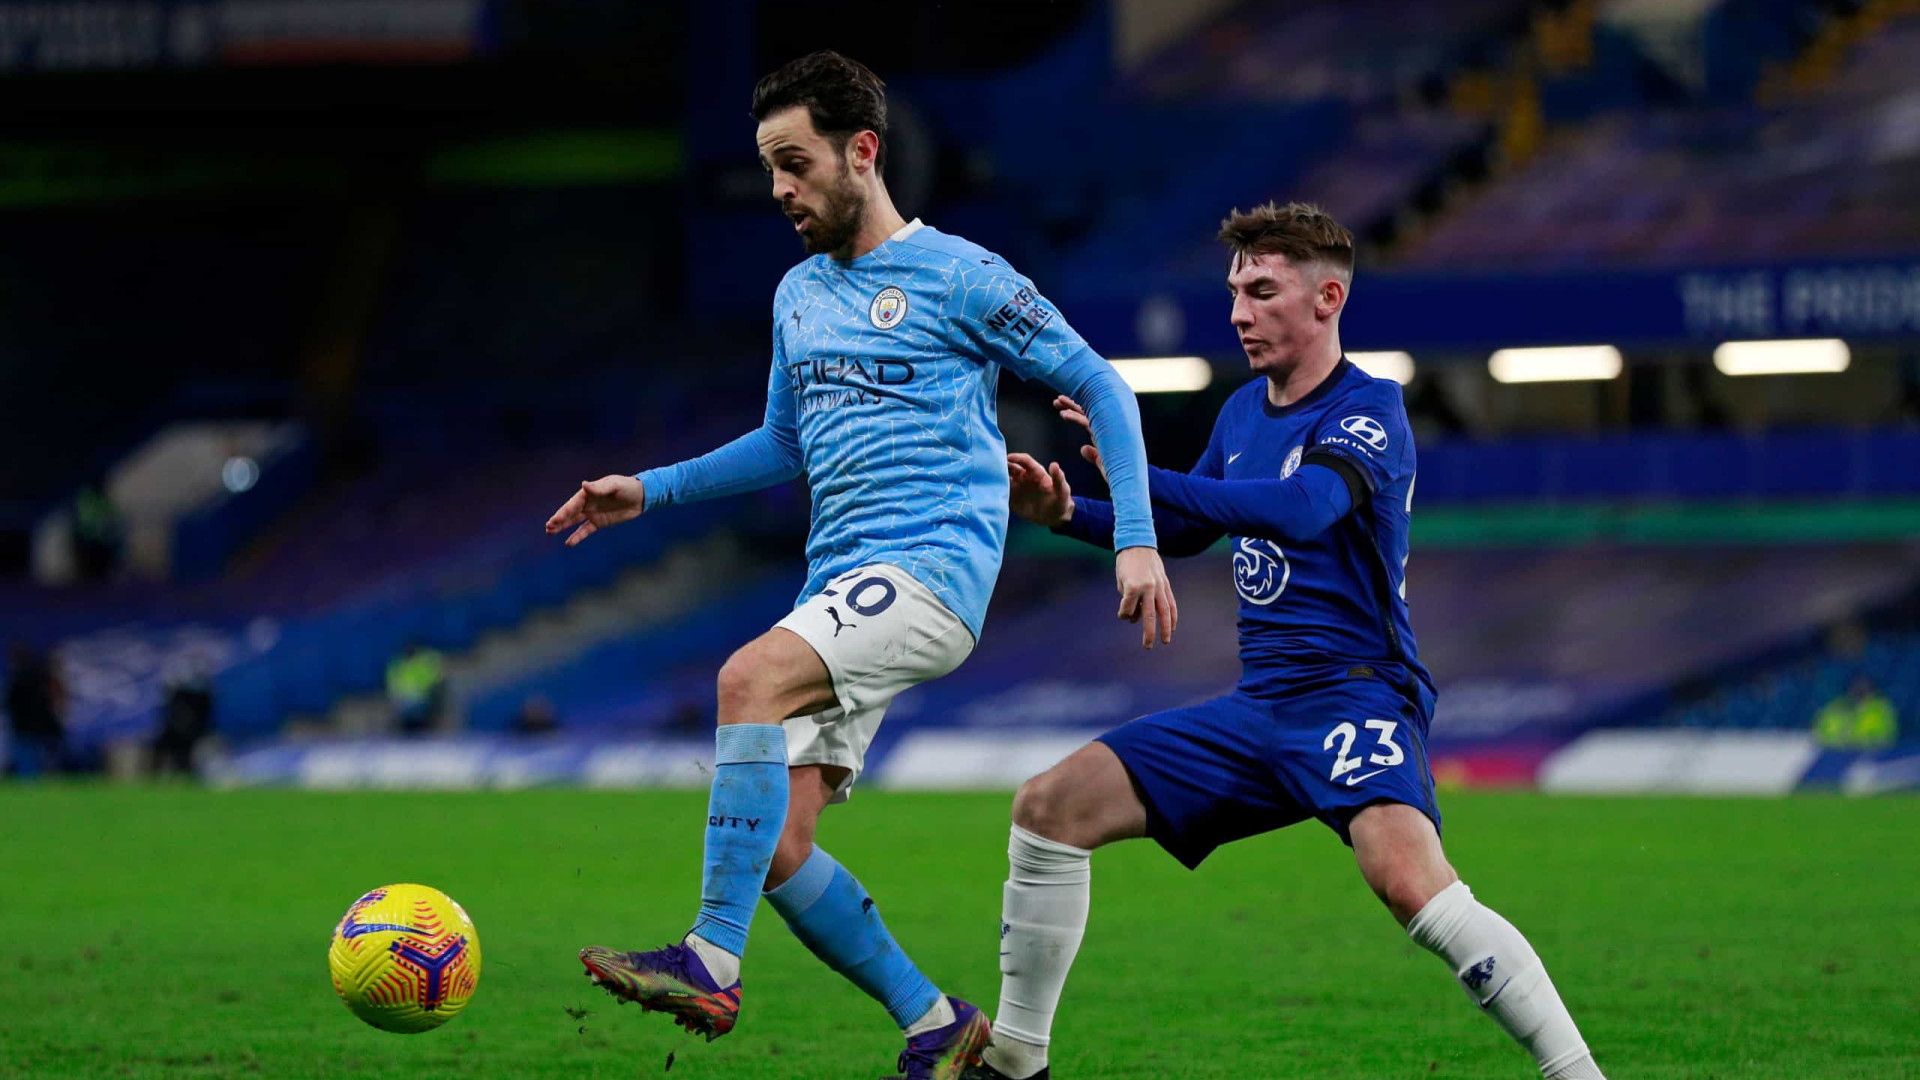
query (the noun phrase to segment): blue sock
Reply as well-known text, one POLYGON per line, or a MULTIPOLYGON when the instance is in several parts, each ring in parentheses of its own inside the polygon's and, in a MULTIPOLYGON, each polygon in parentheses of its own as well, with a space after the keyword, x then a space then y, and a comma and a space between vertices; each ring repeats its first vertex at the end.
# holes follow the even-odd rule
POLYGON ((939 1003, 939 992, 906 956, 888 931, 878 911, 858 881, 817 845, 808 859, 792 877, 765 895, 799 940, 818 957, 883 1005, 899 1027, 905 1028, 939 1003))
POLYGON ((700 914, 691 932, 736 956, 742 956, 750 923, 761 893, 784 822, 790 796, 784 727, 776 724, 721 725, 716 734, 716 768, 710 796, 700 914))

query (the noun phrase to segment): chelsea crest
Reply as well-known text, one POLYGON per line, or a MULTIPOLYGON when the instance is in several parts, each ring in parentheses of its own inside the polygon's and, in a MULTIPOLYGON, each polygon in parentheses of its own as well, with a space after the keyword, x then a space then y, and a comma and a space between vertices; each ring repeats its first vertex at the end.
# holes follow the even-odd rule
POLYGON ((869 309, 869 320, 876 329, 889 330, 896 326, 903 320, 908 308, 908 298, 903 290, 895 286, 888 286, 880 291, 871 301, 869 309))

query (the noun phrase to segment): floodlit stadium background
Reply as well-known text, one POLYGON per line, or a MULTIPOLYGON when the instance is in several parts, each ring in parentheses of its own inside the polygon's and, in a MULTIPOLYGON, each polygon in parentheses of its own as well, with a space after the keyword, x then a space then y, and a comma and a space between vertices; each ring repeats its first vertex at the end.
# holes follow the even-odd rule
MULTIPOLYGON (((1 5, 0 12, 0 581, 7 683, 39 690, 64 732, 10 737, 8 771, 134 777, 182 760, 212 785, 455 787, 703 785, 716 667, 792 602, 807 504, 801 486, 661 513, 564 551, 539 526, 582 477, 640 469, 704 450, 756 424, 763 402, 771 292, 800 253, 754 159, 746 92, 778 61, 826 45, 867 61, 891 82, 890 185, 903 211, 1005 254, 1140 388, 1151 458, 1186 468, 1245 368, 1228 324, 1215 222, 1229 209, 1273 198, 1317 200, 1357 234, 1361 261, 1343 337, 1356 363, 1402 381, 1420 445, 1409 600, 1441 697, 1430 749, 1441 783, 1597 791, 1880 793, 1920 779, 1920 179, 1920 9, 1911 3, 1792 0, 1491 0, 888 5, 711 0, 697 4, 152 0, 1 5), (212 733, 154 754, 168 722, 212 733)), ((869 780, 893 788, 1008 788, 1108 725, 1226 687, 1236 671, 1227 552, 1174 567, 1184 619, 1174 647, 1144 660, 1111 624, 1108 560, 1016 522, 984 642, 960 672, 902 697, 876 744, 869 780)), ((1082 490, 1095 490, 1039 389, 1008 379, 1000 402, 1009 446, 1064 460, 1082 490)))

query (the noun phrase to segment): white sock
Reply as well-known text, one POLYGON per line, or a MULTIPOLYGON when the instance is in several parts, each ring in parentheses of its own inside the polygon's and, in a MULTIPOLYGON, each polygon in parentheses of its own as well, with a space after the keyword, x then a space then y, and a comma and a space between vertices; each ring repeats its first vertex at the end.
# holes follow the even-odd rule
POLYGON ((1050 1030, 1062 990, 1085 930, 1090 902, 1090 852, 1041 837, 1016 825, 1011 830, 1009 851, 1010 875, 1004 887, 1000 955, 1003 979, 993 1041, 985 1053, 989 1063, 1010 1077, 1026 1078, 1046 1066, 1050 1030))
POLYGON ((903 1030, 903 1034, 910 1039, 916 1035, 954 1023, 957 1018, 955 1011, 946 995, 940 994, 935 1004, 903 1030))
POLYGON ((1408 924, 1409 935, 1417 943, 1448 962, 1470 998, 1533 1055, 1548 1080, 1604 1080, 1537 954, 1516 928, 1499 915, 1477 902, 1465 883, 1456 881, 1431 899, 1408 924))
POLYGON ((682 943, 695 952, 720 987, 725 988, 732 986, 740 977, 740 958, 698 935, 689 933, 682 943))
POLYGON ((1545 1075, 1547 1080, 1606 1080, 1589 1052, 1545 1075))

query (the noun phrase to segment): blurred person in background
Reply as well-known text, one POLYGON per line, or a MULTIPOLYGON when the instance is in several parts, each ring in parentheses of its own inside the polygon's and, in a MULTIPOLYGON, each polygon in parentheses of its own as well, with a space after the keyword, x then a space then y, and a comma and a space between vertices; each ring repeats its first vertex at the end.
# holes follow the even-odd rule
POLYGON ((425 733, 437 725, 443 712, 446 698, 446 680, 442 658, 439 652, 412 641, 389 663, 386 674, 387 696, 400 731, 409 735, 425 733))
POLYGON ((1821 746, 1832 749, 1878 750, 1891 745, 1898 740, 1898 716, 1893 703, 1865 676, 1854 679, 1847 693, 1831 701, 1818 712, 1813 725, 1816 740, 1821 746))
POLYGON ((195 772, 194 756, 201 745, 212 733, 213 697, 211 683, 204 669, 195 664, 175 670, 168 680, 166 699, 162 708, 162 727, 152 747, 152 772, 157 776, 173 773, 190 775, 195 772))
POLYGON ((9 678, 5 702, 10 724, 12 769, 16 775, 30 776, 45 772, 61 772, 66 764, 64 720, 65 688, 48 657, 23 640, 9 645, 9 678))
POLYGON ((110 578, 119 562, 124 541, 125 527, 123 516, 108 494, 105 480, 96 480, 82 486, 75 498, 72 539, 76 564, 83 580, 96 581, 110 578))
POLYGON ((511 728, 513 734, 524 737, 534 737, 552 734, 558 730, 559 724, 557 713, 550 699, 540 694, 534 694, 525 699, 516 713, 511 728))

